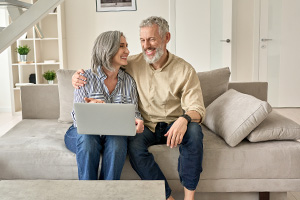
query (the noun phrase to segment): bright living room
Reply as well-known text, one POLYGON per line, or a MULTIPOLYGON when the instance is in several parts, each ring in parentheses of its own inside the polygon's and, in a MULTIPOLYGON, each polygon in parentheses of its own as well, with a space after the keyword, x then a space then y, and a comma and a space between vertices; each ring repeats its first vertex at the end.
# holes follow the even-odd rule
MULTIPOLYGON (((71 1, 65 0, 66 14, 66 30, 67 34, 66 38, 67 42, 67 47, 68 69, 88 68, 89 60, 89 51, 92 43, 97 34, 105 30, 116 28, 124 30, 128 38, 130 46, 133 46, 131 53, 132 54, 138 53, 140 48, 138 42, 138 40, 133 39, 138 37, 138 29, 130 30, 133 23, 129 23, 130 25, 124 22, 111 25, 109 20, 100 21, 100 16, 107 19, 110 18, 115 21, 122 17, 129 17, 125 14, 120 12, 118 16, 113 13, 96 13, 100 15, 95 17, 96 12, 85 18, 80 19, 79 16, 75 16, 85 5, 87 10, 94 6, 94 3, 84 3, 77 1, 69 2, 71 1), (85 24, 83 23, 90 20, 94 17, 98 20, 96 21, 92 21, 93 23, 85 25, 90 29, 92 33, 86 36, 83 32, 84 28, 79 27, 77 24, 85 24), (81 52, 79 56, 74 47, 80 47, 87 49, 81 52), (87 39, 84 41, 79 41, 82 36, 87 39), (78 4, 71 9, 72 4, 78 4), (99 22, 102 22, 101 26, 97 27, 99 22)), ((176 53, 192 63, 198 63, 193 65, 195 65, 196 71, 205 71, 210 69, 202 66, 209 66, 210 60, 207 59, 207 53, 200 59, 194 55, 186 55, 180 47, 185 47, 182 43, 185 33, 181 33, 180 27, 183 27, 184 19, 179 17, 182 17, 185 5, 190 10, 190 6, 177 2, 176 10, 179 19, 176 23, 176 39, 170 47, 174 49, 174 43, 176 43, 176 53)), ((143 3, 138 1, 138 10, 157 10, 154 12, 145 12, 144 14, 138 13, 138 20, 126 19, 129 21, 135 21, 136 27, 138 27, 138 21, 150 15, 157 15, 162 16, 172 21, 170 6, 172 4, 167 1, 163 2, 155 1, 143 3), (157 5, 160 5, 161 9, 157 9, 157 5), (170 10, 167 12, 164 10, 170 10)), ((241 56, 236 58, 233 61, 232 74, 232 80, 241 81, 252 81, 253 79, 252 73, 250 73, 253 69, 253 62, 248 63, 248 58, 241 56), (243 65, 243 68, 238 67, 243 65), (252 66, 249 67, 250 63, 252 66)), ((299 123, 299 108, 278 108, 276 110, 299 123)), ((9 124, 14 124, 20 120, 21 120, 20 115, 10 117, 7 113, 3 115, 4 120, 2 121, 1 130, 9 130, 9 124)), ((207 52, 207 46, 211 45, 207 43, 205 37, 203 40, 199 40, 195 48, 191 50, 195 52, 202 42, 207 45, 197 50, 200 52, 207 52)), ((254 6, 249 0, 243 5, 234 1, 234 6, 246 7, 246 4, 254 6)), ((0 105, 0 107, 6 107, 10 95, 7 96, 4 106, 0 105)), ((299 199, 299 194, 294 193, 294 199, 299 199)), ((207 6, 207 2, 203 4, 197 6, 207 6)), ((289 199, 293 199, 290 195, 289 199)))

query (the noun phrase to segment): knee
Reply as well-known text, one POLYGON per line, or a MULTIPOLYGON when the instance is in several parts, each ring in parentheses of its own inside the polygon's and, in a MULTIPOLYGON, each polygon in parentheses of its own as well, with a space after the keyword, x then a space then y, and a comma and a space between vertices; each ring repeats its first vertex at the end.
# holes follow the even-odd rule
POLYGON ((203 134, 201 126, 197 123, 193 123, 193 122, 188 125, 188 128, 184 137, 184 139, 183 144, 187 144, 192 148, 197 149, 201 149, 201 148, 203 145, 203 134))
POLYGON ((203 134, 201 126, 197 123, 193 122, 189 124, 187 128, 187 134, 186 132, 187 136, 191 139, 190 140, 202 141, 203 139, 203 134))
POLYGON ((128 141, 128 152, 131 158, 132 157, 139 156, 143 154, 147 153, 148 149, 148 147, 143 144, 143 140, 142 142, 138 137, 134 136, 132 137, 130 137, 128 141))
POLYGON ((77 132, 77 128, 76 128, 72 125, 67 131, 64 138, 64 141, 67 148, 74 153, 76 153, 76 146, 77 134, 78 136, 77 132))
POLYGON ((96 138, 98 136, 90 135, 82 135, 78 134, 77 141, 76 146, 77 144, 77 151, 83 151, 90 154, 95 153, 93 152, 98 151, 100 150, 100 146, 96 138))
POLYGON ((122 154, 127 153, 127 137, 123 136, 108 136, 107 140, 108 144, 106 146, 110 147, 111 152, 117 154, 122 154))

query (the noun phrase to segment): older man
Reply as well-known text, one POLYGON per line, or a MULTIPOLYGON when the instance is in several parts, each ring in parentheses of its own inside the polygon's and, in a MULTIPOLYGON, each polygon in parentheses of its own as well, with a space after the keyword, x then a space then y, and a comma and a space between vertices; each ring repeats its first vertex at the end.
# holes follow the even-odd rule
MULTIPOLYGON (((144 132, 133 137, 129 138, 128 150, 131 164, 133 168, 143 180, 165 180, 166 199, 172 200, 171 190, 166 179, 158 165, 155 161, 153 156, 148 150, 149 146, 157 144, 165 144, 171 148, 181 144, 179 148, 180 154, 178 161, 178 169, 180 180, 184 188, 186 200, 190 199, 194 199, 195 190, 199 181, 202 170, 203 146, 203 134, 200 124, 205 114, 205 109, 200 84, 194 68, 184 60, 170 53, 166 48, 167 44, 170 40, 170 35, 168 22, 164 19, 160 17, 149 17, 140 23, 140 40, 142 49, 142 53, 128 58, 128 64, 125 71, 130 74, 136 82, 139 95, 139 109, 144 120, 145 127, 144 132)), ((79 75, 84 70, 79 70, 73 75, 72 82, 74 87, 83 86, 85 78, 79 75)))

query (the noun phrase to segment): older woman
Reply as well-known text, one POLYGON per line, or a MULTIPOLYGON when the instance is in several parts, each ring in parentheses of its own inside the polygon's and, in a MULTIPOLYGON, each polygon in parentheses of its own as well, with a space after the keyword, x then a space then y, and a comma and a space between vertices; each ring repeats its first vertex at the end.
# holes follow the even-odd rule
MULTIPOLYGON (((74 102, 87 103, 126 103, 135 104, 136 108, 136 129, 137 133, 141 133, 144 128, 142 118, 138 110, 136 85, 132 77, 130 76, 121 69, 121 66, 127 65, 127 58, 129 54, 128 45, 122 32, 118 31, 108 31, 99 35, 94 44, 91 62, 91 69, 85 71, 84 76, 88 77, 86 85, 74 91, 74 102)), ((76 154, 78 169, 78 175, 80 180, 98 180, 98 171, 100 159, 100 153, 103 153, 101 170, 99 179, 104 180, 116 180, 120 179, 121 172, 126 158, 127 150, 127 136, 83 135, 77 133, 75 113, 72 110, 73 124, 68 130, 65 136, 65 143, 68 149, 76 154)))

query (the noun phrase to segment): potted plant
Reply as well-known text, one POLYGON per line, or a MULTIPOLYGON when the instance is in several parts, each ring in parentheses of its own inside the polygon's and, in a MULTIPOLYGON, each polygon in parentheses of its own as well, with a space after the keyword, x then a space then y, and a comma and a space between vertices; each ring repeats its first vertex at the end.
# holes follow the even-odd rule
POLYGON ((53 82, 56 77, 56 72, 53 70, 49 70, 43 73, 43 77, 47 80, 49 84, 53 84, 53 82))
POLYGON ((27 61, 27 55, 30 51, 31 50, 29 46, 27 45, 22 45, 24 46, 20 46, 16 48, 16 51, 19 55, 19 62, 26 63, 27 61))

